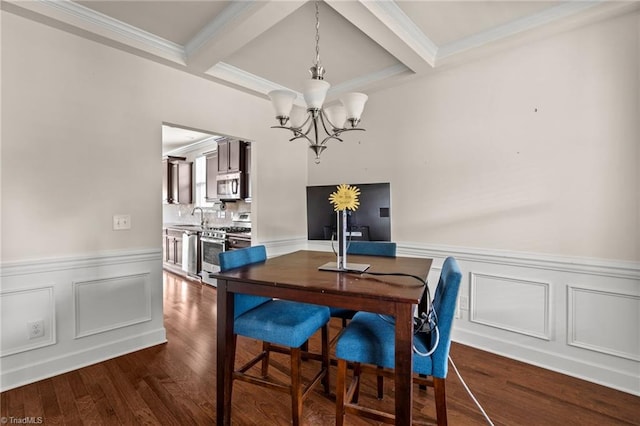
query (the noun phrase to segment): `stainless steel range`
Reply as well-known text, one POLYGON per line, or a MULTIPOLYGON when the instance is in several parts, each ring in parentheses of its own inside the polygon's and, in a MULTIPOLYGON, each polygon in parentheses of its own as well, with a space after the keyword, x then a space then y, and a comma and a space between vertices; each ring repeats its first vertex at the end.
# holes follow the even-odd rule
POLYGON ((243 227, 229 227, 225 228, 226 238, 227 243, 226 250, 232 250, 251 246, 251 228, 243 227))
POLYGON ((251 246, 251 228, 246 226, 230 226, 228 227, 219 227, 206 229, 202 231, 200 239, 201 245, 201 263, 202 267, 201 278, 206 283, 215 286, 217 285, 216 280, 209 278, 209 273, 216 272, 220 270, 218 254, 221 252, 251 246))
POLYGON ((201 232, 200 240, 201 265, 203 273, 202 276, 208 275, 209 272, 218 272, 220 269, 219 265, 218 254, 226 250, 226 234, 224 231, 215 229, 206 229, 201 232))

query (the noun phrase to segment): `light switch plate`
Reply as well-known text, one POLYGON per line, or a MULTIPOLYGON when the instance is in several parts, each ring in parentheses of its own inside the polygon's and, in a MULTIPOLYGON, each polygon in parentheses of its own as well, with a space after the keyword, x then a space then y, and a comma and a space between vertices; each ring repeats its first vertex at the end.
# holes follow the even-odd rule
POLYGON ((128 213, 123 215, 114 215, 113 218, 113 230, 126 230, 131 229, 131 217, 128 213))

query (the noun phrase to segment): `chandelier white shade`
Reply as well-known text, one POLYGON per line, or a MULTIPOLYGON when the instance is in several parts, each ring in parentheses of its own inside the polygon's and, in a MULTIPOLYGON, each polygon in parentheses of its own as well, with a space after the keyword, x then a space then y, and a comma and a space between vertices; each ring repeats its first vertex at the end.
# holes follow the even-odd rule
POLYGON ((359 122, 364 109, 365 104, 369 96, 361 93, 348 93, 343 95, 340 99, 346 110, 346 114, 347 118, 352 124, 354 127, 359 122))
POLYGON ((347 118, 347 114, 345 109, 343 105, 334 105, 324 109, 325 115, 333 129, 343 128, 345 124, 347 118))
POLYGON ((285 90, 274 90, 269 93, 274 109, 276 113, 276 118, 280 119, 281 118, 289 117, 291 111, 293 106, 293 103, 296 97, 295 93, 285 90))
POLYGON ((278 89, 268 93, 272 103, 279 125, 271 128, 280 128, 290 130, 293 134, 291 141, 302 138, 307 140, 310 148, 316 155, 315 162, 319 163, 321 154, 326 148, 326 143, 333 138, 342 142, 341 133, 354 130, 365 130, 358 127, 368 96, 361 93, 346 93, 340 97, 341 104, 322 108, 331 85, 324 80, 324 68, 320 65, 319 48, 319 13, 318 4, 316 0, 316 56, 314 65, 309 69, 312 79, 304 81, 302 94, 306 104, 306 109, 293 104, 297 96, 293 91, 278 89))

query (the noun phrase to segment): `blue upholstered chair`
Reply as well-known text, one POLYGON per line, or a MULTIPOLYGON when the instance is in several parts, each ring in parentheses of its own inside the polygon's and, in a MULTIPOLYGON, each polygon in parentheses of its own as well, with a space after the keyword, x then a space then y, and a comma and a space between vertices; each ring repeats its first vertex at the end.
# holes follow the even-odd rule
MULTIPOLYGON (((396 256, 396 242, 368 241, 351 241, 348 246, 347 250, 347 254, 392 257, 396 256)), ((356 311, 343 308, 337 308, 331 307, 331 317, 337 318, 341 318, 343 327, 346 326, 347 320, 352 318, 355 315, 356 311)))
MULTIPOLYGON (((285 392, 290 394, 292 406, 292 420, 294 425, 300 425, 303 399, 309 394, 303 391, 301 372, 302 346, 318 329, 322 329, 322 367, 311 382, 310 388, 322 379, 325 393, 329 394, 329 356, 328 333, 329 309, 328 307, 283 300, 275 300, 265 297, 235 293, 234 298, 234 342, 232 346, 234 352, 238 335, 263 341, 262 352, 246 364, 232 373, 232 380, 240 380, 285 392), (268 380, 269 352, 277 349, 271 344, 286 347, 291 359, 291 385, 286 385, 268 380), (246 372, 262 360, 261 378, 246 372)), ((267 260, 265 246, 260 245, 237 250, 223 252, 218 255, 222 272, 267 260)), ((235 352, 231 356, 235 360, 235 352)))
POLYGON ((376 241, 351 241, 348 246, 347 250, 347 254, 360 255, 382 256, 387 257, 396 257, 396 242, 376 241))
MULTIPOLYGON (((351 320, 338 340, 336 346, 336 356, 338 360, 336 412, 336 425, 342 425, 345 412, 356 414, 392 423, 395 416, 375 410, 364 409, 351 401, 357 400, 357 396, 360 372, 364 370, 365 364, 385 367, 385 374, 395 366, 395 325, 373 313, 358 312, 351 320), (352 400, 346 401, 346 382, 347 362, 355 363, 353 382, 355 389, 352 400)), ((439 282, 434 295, 433 308, 437 316, 437 325, 439 333, 439 342, 431 355, 423 356, 413 353, 413 372, 430 378, 414 377, 414 382, 434 388, 437 421, 438 425, 447 425, 445 382, 448 369, 448 358, 451 341, 451 332, 456 302, 462 275, 457 261, 452 257, 448 257, 444 262, 439 282)), ((419 333, 414 336, 414 347, 419 352, 428 353, 437 340, 436 332, 429 334, 419 333)))

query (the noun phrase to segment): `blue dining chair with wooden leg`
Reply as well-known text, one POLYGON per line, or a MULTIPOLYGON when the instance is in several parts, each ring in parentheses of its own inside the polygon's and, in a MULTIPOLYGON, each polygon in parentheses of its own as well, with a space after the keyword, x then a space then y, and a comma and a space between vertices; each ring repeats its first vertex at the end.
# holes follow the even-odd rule
MULTIPOLYGON (((231 349, 231 359, 235 360, 235 352, 237 336, 249 337, 263 342, 262 351, 253 359, 231 373, 231 390, 234 380, 240 380, 290 394, 292 409, 292 421, 294 425, 301 425, 302 405, 311 388, 322 381, 326 395, 330 393, 329 364, 328 326, 330 315, 329 307, 283 300, 276 300, 266 297, 235 293, 234 298, 234 321, 233 342, 229 345, 231 349), (301 370, 302 345, 321 328, 322 331, 322 366, 308 386, 303 390, 301 370), (268 375, 270 344, 287 347, 290 355, 291 373, 291 383, 287 385, 269 379, 268 375), (247 372, 262 360, 261 376, 251 375, 247 372)), ((221 272, 266 261, 266 248, 261 245, 219 253, 221 272)), ((231 396, 225 400, 225 411, 231 413, 231 396)))
MULTIPOLYGON (((365 409, 352 401, 357 398, 361 372, 365 372, 365 366, 383 366, 385 374, 392 373, 395 362, 395 326, 389 318, 374 313, 358 312, 351 320, 338 340, 335 353, 338 360, 336 396, 336 425, 342 425, 345 413, 355 414, 392 424, 395 420, 393 415, 377 410, 365 409), (346 386, 347 362, 355 363, 354 373, 348 393, 346 386)), ((448 358, 451 342, 451 332, 457 297, 462 276, 458 263, 453 257, 448 257, 443 264, 441 275, 435 293, 432 305, 435 326, 430 333, 416 333, 414 340, 413 372, 428 378, 414 377, 414 383, 430 386, 434 388, 437 425, 447 425, 445 381, 448 369, 448 358)), ((378 368, 370 368, 376 374, 380 373, 378 368)))

